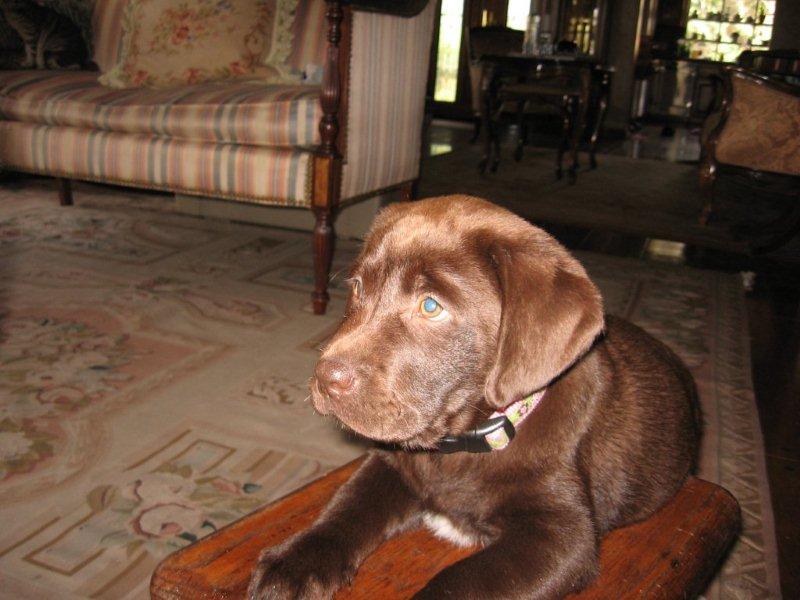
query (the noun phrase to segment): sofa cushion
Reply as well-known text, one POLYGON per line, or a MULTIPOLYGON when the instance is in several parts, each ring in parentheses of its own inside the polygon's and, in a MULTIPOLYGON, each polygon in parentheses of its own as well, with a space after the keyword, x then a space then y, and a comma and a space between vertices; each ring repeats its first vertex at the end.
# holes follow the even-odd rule
POLYGON ((269 43, 268 29, 275 16, 276 4, 267 0, 240 0, 233 2, 214 0, 129 0, 123 15, 122 49, 119 62, 99 79, 102 84, 117 88, 145 86, 158 87, 181 85, 252 75, 274 78, 280 74, 260 63, 269 43))
POLYGON ((292 77, 320 82, 326 49, 327 29, 326 11, 327 7, 325 0, 275 0, 276 4, 275 18, 270 34, 270 46, 264 56, 263 64, 279 72, 286 79, 292 77))
POLYGON ((239 80, 206 83, 178 88, 159 89, 137 88, 114 90, 98 84, 96 73, 82 72, 9 71, 0 73, 0 117, 10 120, 120 132, 148 134, 192 140, 289 147, 317 145, 319 141, 318 125, 322 116, 318 87, 306 85, 269 85, 259 80, 239 80))
POLYGON ((311 201, 311 177, 314 154, 300 150, 202 142, 135 134, 128 134, 0 120, 0 163, 11 169, 75 178, 219 197, 264 204, 287 206, 309 206, 311 201))
POLYGON ((93 60, 98 66, 101 72, 110 71, 120 60, 122 36, 122 17, 128 0, 102 0, 95 2, 93 11, 91 28, 93 60))

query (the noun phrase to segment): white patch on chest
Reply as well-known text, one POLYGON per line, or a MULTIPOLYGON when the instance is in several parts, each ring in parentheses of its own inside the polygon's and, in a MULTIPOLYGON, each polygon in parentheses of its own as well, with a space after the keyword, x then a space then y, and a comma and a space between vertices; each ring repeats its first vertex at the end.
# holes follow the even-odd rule
POLYGON ((457 528, 446 516, 429 512, 425 512, 422 516, 423 521, 427 528, 436 536, 446 540, 458 546, 467 547, 474 545, 479 541, 475 537, 457 528))

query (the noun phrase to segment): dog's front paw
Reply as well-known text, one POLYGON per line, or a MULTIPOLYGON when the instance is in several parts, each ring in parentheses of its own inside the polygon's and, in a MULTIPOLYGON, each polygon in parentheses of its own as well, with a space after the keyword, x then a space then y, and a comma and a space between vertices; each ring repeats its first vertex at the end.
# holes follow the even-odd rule
POLYGON ((336 554, 325 556, 319 552, 320 548, 314 548, 312 544, 303 544, 306 548, 300 547, 278 548, 268 549, 263 552, 251 576, 248 591, 248 600, 321 600, 331 598, 338 588, 344 584, 347 575, 343 566, 339 564, 336 554))

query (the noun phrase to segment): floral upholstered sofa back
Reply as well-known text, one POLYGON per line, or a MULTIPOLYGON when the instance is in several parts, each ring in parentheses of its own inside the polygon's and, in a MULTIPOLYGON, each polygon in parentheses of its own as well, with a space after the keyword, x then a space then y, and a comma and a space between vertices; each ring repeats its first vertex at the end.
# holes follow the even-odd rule
POLYGON ((325 50, 325 1, 321 0, 102 0, 95 3, 92 24, 93 57, 101 72, 100 82, 110 87, 167 87, 240 77, 256 77, 272 83, 319 83, 325 50))

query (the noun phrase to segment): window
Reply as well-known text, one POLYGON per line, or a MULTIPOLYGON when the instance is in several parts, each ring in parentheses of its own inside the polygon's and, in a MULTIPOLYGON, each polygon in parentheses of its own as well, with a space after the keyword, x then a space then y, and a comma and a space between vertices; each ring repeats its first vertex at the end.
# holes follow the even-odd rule
POLYGON ((510 28, 520 30, 526 30, 531 6, 531 0, 509 0, 508 4, 507 19, 506 25, 510 28))
POLYGON ((455 102, 457 93, 459 59, 461 47, 464 0, 443 0, 441 10, 434 93, 434 100, 441 102, 455 102))

